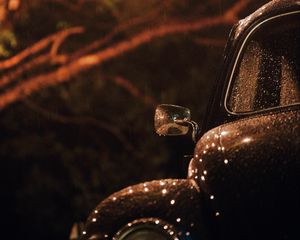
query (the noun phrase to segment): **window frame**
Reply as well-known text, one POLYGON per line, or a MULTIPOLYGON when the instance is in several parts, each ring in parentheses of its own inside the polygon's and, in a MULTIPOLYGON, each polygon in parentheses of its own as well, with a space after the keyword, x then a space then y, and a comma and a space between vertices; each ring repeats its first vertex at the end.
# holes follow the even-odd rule
POLYGON ((233 84, 235 80, 234 77, 237 71, 237 67, 241 61, 242 57, 241 56, 244 51, 249 39, 256 31, 259 28, 264 24, 273 20, 279 18, 290 15, 296 14, 300 14, 300 10, 296 10, 298 11, 294 11, 276 15, 268 18, 263 21, 259 23, 251 29, 244 39, 237 54, 230 74, 228 84, 226 90, 224 101, 224 105, 226 112, 227 112, 232 115, 238 115, 236 116, 245 115, 250 115, 267 111, 271 111, 274 110, 293 106, 300 105, 300 102, 289 104, 288 105, 271 107, 259 110, 256 110, 244 112, 237 112, 230 110, 229 103, 229 99, 232 93, 233 89, 233 84))

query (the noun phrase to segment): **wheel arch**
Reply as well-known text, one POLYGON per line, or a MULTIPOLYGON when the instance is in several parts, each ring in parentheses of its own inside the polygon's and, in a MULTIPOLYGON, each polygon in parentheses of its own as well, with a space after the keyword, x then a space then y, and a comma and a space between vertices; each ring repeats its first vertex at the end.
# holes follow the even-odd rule
POLYGON ((179 231, 185 231, 180 234, 190 233, 194 232, 196 235, 199 230, 202 237, 207 234, 203 219, 203 213, 204 209, 201 198, 200 190, 194 180, 188 179, 166 179, 142 183, 137 185, 131 186, 113 194, 101 202, 92 212, 88 217, 82 237, 82 239, 110 239, 123 227, 127 224, 136 220, 146 218, 161 219, 173 225, 179 231), (95 238, 90 237, 95 236, 95 238))

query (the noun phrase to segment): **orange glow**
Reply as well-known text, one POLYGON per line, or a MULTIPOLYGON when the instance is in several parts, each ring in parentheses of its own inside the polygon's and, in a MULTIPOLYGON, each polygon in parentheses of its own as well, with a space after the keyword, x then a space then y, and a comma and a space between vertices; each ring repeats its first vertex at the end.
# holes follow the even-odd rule
POLYGON ((20 0, 10 0, 8 4, 8 9, 12 11, 14 11, 18 9, 20 5, 20 0))

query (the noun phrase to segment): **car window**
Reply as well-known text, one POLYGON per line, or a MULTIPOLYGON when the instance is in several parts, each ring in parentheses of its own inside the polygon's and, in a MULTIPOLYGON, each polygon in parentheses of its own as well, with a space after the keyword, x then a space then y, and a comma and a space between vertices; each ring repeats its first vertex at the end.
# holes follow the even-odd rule
POLYGON ((264 23, 250 34, 245 43, 234 69, 234 73, 231 78, 230 85, 226 99, 226 106, 229 111, 236 113, 241 113, 265 110, 271 108, 299 104, 300 102, 299 57, 300 51, 299 47, 300 43, 300 28, 299 13, 294 13, 288 15, 277 17, 264 23))

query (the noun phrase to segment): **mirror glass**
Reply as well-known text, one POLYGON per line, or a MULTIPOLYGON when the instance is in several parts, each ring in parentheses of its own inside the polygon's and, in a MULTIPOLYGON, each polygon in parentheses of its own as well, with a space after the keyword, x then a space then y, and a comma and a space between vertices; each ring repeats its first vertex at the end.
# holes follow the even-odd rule
POLYGON ((189 129, 189 125, 188 123, 191 119, 191 114, 189 109, 187 108, 175 105, 165 104, 161 104, 156 108, 154 120, 155 130, 157 134, 165 136, 172 136, 183 135, 187 134, 189 129))

